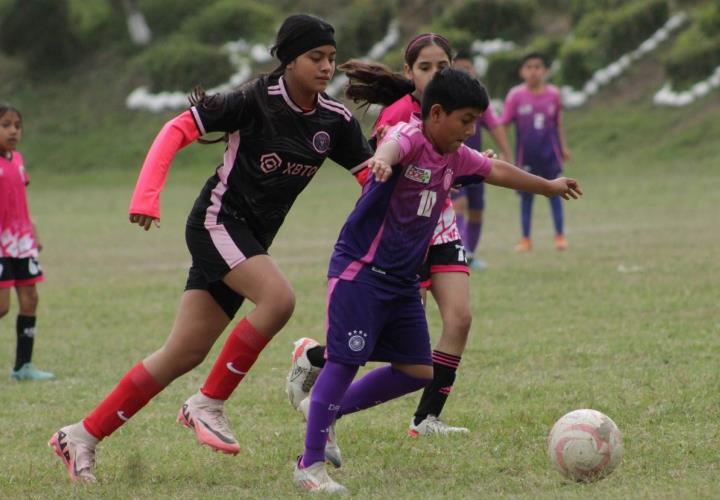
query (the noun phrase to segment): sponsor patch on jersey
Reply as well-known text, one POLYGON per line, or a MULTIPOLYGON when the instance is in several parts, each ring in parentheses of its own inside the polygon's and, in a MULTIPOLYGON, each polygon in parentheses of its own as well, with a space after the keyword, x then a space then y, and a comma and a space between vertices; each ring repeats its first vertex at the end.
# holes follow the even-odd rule
POLYGON ((407 168, 405 172, 405 176, 410 180, 424 184, 429 184, 431 177, 431 169, 425 169, 412 165, 407 168))
POLYGON ((330 146, 330 137, 328 133, 324 131, 318 131, 313 137, 312 143, 315 150, 320 154, 324 154, 329 150, 330 146))

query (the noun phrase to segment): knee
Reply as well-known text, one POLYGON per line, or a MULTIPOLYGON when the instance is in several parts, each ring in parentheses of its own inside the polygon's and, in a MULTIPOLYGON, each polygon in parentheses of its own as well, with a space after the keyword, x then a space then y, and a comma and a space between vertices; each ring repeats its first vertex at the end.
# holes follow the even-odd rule
POLYGON ((467 338, 472 322, 472 315, 469 309, 463 308, 459 308, 449 312, 451 313, 442 319, 446 326, 445 330, 451 335, 463 339, 467 338))
POLYGON ((34 315, 37 309, 39 299, 37 291, 34 288, 23 293, 19 298, 19 306, 20 314, 27 315, 34 315))
POLYGON ((430 383, 432 381, 434 374, 433 365, 419 365, 416 373, 414 376, 420 380, 423 387, 430 383))
POLYGON ((290 318, 294 311, 296 301, 294 292, 290 287, 274 295, 268 299, 272 307, 274 315, 279 319, 283 319, 285 323, 290 318))

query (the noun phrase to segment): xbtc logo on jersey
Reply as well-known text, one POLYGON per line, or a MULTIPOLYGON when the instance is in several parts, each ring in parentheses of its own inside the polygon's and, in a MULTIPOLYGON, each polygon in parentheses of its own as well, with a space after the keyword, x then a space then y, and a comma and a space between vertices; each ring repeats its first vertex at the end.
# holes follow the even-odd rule
POLYGON ((365 348, 366 344, 366 339, 368 334, 361 330, 353 330, 352 332, 348 332, 347 335, 350 337, 348 341, 348 347, 354 352, 360 352, 365 348))
POLYGON ((278 169, 282 165, 282 160, 278 154, 274 153, 269 153, 261 156, 260 160, 260 164, 261 170, 265 173, 270 173, 278 169))
POLYGON ((318 153, 323 154, 329 150, 330 146, 330 137, 328 133, 324 131, 320 131, 315 134, 312 141, 313 147, 318 153))
MULTIPOLYGON (((293 162, 286 162, 285 167, 281 173, 287 175, 306 177, 312 177, 320 167, 316 166, 293 162)), ((260 159, 260 168, 264 173, 269 174, 278 170, 283 164, 283 159, 276 153, 269 153, 261 156, 260 159)))

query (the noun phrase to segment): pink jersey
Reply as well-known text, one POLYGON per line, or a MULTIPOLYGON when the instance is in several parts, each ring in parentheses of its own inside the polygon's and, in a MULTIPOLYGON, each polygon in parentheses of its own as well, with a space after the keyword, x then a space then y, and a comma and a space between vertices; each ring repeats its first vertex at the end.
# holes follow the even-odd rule
POLYGON ((492 169, 492 160, 463 144, 455 153, 439 154, 424 135, 422 122, 416 117, 412 117, 409 123, 400 123, 390 128, 380 143, 394 141, 399 145, 400 151, 398 162, 390 179, 380 184, 370 177, 361 196, 340 233, 330 264, 328 277, 365 282, 395 293, 417 295, 418 271, 427 253, 427 249, 443 206, 452 186, 482 182, 492 169))
POLYGON ((555 170, 562 169, 562 157, 558 130, 562 109, 560 94, 558 88, 552 85, 546 85, 542 92, 534 93, 524 83, 511 89, 506 98, 501 120, 503 124, 515 123, 516 135, 516 164, 521 167, 531 166, 536 172, 549 168, 555 170))
POLYGON ((21 258, 38 257, 38 251, 32 223, 29 212, 26 193, 26 187, 29 182, 29 177, 25 170, 22 156, 19 152, 14 151, 10 160, 0 154, 0 257, 21 258))
MULTIPOLYGON (((374 130, 376 131, 384 126, 392 126, 400 122, 409 123, 413 114, 421 112, 421 106, 419 101, 409 94, 389 106, 383 109, 375 123, 374 130)), ((461 239, 457 225, 456 218, 451 199, 447 198, 444 203, 443 209, 433 235, 431 242, 431 246, 456 241, 461 239)))

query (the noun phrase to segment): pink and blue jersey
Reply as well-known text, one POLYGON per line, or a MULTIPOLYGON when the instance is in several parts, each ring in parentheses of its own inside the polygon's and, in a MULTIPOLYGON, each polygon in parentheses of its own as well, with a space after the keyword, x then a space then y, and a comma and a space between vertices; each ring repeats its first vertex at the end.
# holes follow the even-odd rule
POLYGON ((37 244, 35 240, 33 225, 30 216, 26 193, 26 187, 29 183, 29 177, 25 169, 22 155, 15 150, 9 159, 0 154, 0 257, 19 258, 38 258, 37 244))
MULTIPOLYGON (((421 104, 411 93, 407 95, 383 109, 375 123, 374 128, 376 132, 382 127, 387 126, 392 126, 401 122, 409 122, 413 114, 419 114, 421 111, 421 104)), ((456 215, 452 204, 452 200, 448 198, 445 203, 441 213, 430 244, 437 245, 454 242, 461 239, 457 224, 456 215)))
POLYGON ((559 135, 559 124, 562 108, 559 90, 554 85, 546 85, 541 93, 533 93, 524 83, 510 90, 506 99, 502 116, 500 121, 504 124, 514 122, 516 131, 516 164, 544 177, 555 177, 562 169, 562 158, 559 135))
POLYGON ((400 123, 391 128, 381 140, 381 144, 387 141, 397 141, 401 151, 398 164, 393 167, 393 175, 386 183, 377 183, 372 177, 365 185, 361 196, 341 231, 330 262, 328 277, 363 282, 402 294, 417 294, 418 272, 425 257, 436 226, 452 186, 482 182, 491 169, 491 160, 464 145, 456 152, 449 154, 439 154, 423 134, 422 123, 416 116, 409 123, 400 123))

